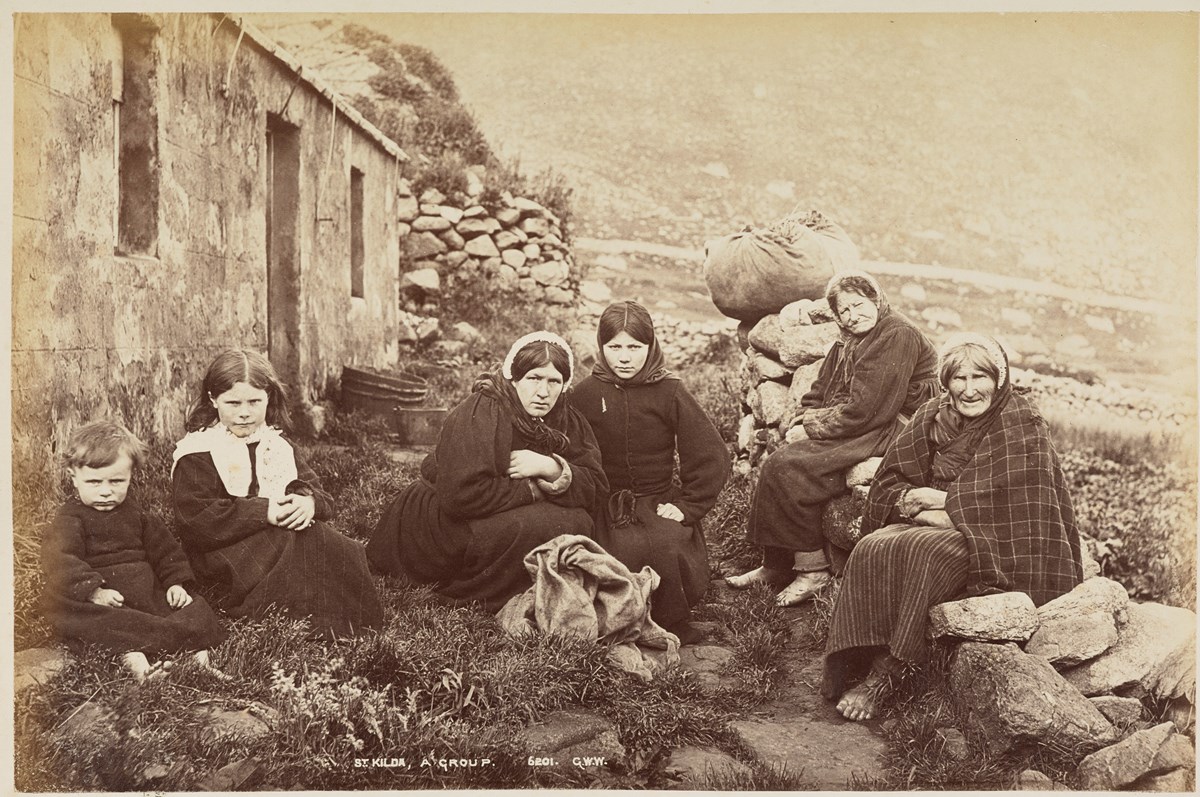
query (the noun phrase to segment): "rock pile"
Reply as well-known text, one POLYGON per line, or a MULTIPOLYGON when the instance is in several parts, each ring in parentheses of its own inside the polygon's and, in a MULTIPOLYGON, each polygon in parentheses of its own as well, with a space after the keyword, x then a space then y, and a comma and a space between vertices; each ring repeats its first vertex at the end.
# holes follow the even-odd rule
POLYGON ((800 401, 816 379, 825 356, 840 331, 827 304, 822 300, 802 299, 786 306, 778 313, 767 315, 754 324, 744 323, 738 326, 739 341, 745 352, 740 371, 744 415, 740 421, 737 443, 738 469, 747 474, 761 459, 785 442, 789 421, 799 408, 800 401))
POLYGON ((1194 729, 1195 673, 1195 614, 1189 610, 1153 603, 1132 603, 1120 583, 1094 576, 1062 596, 1036 609, 1024 593, 1008 593, 971 598, 934 606, 930 611, 930 635, 955 645, 950 667, 950 686, 964 717, 966 737, 989 753, 1000 754, 1031 745, 1054 745, 1086 753, 1075 774, 1078 788, 1090 790, 1111 790, 1190 791, 1195 777, 1194 729))
POLYGON ((578 276, 574 272, 574 259, 565 241, 561 220, 538 202, 504 192, 495 203, 483 204, 484 187, 478 179, 470 184, 470 193, 455 193, 451 198, 431 187, 415 197, 407 181, 401 180, 395 212, 399 220, 404 260, 411 265, 401 277, 401 343, 429 342, 438 336, 436 319, 443 290, 456 283, 477 283, 483 279, 501 290, 515 293, 526 300, 562 305, 574 304, 578 294, 578 276))

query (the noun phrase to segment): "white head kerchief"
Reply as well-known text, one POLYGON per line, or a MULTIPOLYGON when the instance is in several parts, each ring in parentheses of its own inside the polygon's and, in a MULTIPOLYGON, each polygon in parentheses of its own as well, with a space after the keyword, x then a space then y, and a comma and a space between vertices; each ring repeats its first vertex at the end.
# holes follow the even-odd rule
MULTIPOLYGON (((530 343, 541 341, 555 345, 564 350, 568 359, 568 367, 573 377, 575 369, 573 353, 570 347, 564 339, 558 335, 548 331, 543 330, 526 334, 514 342, 503 362, 501 373, 504 378, 510 381, 513 379, 512 368, 515 356, 522 348, 530 343)), ((570 386, 571 377, 563 374, 564 378, 563 390, 570 386)))
POLYGON ((286 488, 298 478, 294 450, 278 429, 264 424, 252 434, 244 438, 237 437, 218 421, 206 429, 190 432, 177 444, 173 456, 172 473, 175 465, 183 456, 194 453, 208 452, 227 492, 234 497, 248 497, 252 474, 257 477, 258 487, 257 496, 278 500, 286 494, 286 488), (257 443, 254 466, 252 471, 248 445, 257 443))

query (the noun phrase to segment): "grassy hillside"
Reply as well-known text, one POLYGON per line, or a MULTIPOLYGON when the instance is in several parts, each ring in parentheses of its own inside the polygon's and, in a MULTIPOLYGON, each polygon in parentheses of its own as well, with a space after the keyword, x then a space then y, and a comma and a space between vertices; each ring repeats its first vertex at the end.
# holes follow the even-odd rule
POLYGON ((844 224, 868 258, 953 264, 1145 296, 1193 295, 1196 227, 1196 18, 1171 14, 1003 15, 857 15, 619 16, 549 15, 353 15, 378 31, 431 48, 447 65, 492 143, 534 169, 552 165, 573 179, 578 192, 578 235, 698 245, 706 238, 779 215, 798 203, 816 205, 844 224))

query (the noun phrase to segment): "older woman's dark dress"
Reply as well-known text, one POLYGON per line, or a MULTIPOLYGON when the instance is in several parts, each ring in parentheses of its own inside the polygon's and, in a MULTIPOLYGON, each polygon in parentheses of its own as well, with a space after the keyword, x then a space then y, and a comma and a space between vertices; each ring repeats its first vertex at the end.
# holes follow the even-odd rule
POLYGON ((836 342, 822 364, 818 378, 802 399, 803 425, 809 439, 783 446, 769 456, 762 467, 748 522, 749 541, 765 547, 764 565, 782 570, 793 569, 792 551, 817 552, 824 548, 821 520, 824 503, 845 492, 845 470, 869 457, 881 455, 903 425, 900 416, 912 413, 921 403, 940 392, 936 374, 937 354, 928 340, 908 319, 893 310, 882 310, 876 326, 860 339, 836 342))
POLYGON ((545 495, 531 479, 511 479, 506 475, 511 451, 534 448, 534 442, 526 438, 498 399, 477 391, 452 411, 446 419, 435 450, 422 462, 420 479, 406 487, 387 509, 367 545, 367 557, 377 571, 434 584, 441 595, 462 603, 478 601, 493 611, 532 585, 522 560, 529 551, 561 534, 592 535, 592 514, 607 495, 607 483, 601 468, 599 447, 585 420, 571 407, 563 407, 560 424, 571 443, 560 455, 570 466, 570 485, 561 495, 545 495))
POLYGON ((927 402, 889 449, 872 486, 863 520, 863 534, 848 562, 832 620, 828 642, 824 694, 832 699, 840 695, 858 660, 852 655, 859 649, 885 647, 899 660, 917 664, 927 659, 928 643, 925 633, 929 607, 958 597, 1009 591, 1026 592, 1038 606, 1069 591, 1082 580, 1080 542, 1069 493, 1044 421, 1023 395, 1007 394, 972 456, 954 479, 937 480, 932 477, 936 449, 932 434, 940 400, 927 402), (900 518, 897 502, 909 488, 930 487, 947 491, 945 509, 955 528, 914 526, 900 518))

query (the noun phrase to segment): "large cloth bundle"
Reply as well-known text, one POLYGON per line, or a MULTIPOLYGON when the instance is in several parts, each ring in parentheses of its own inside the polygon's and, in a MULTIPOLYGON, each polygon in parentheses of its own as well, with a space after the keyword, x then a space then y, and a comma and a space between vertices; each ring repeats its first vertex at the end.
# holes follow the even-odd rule
POLYGON ((648 566, 634 574, 591 539, 581 535, 561 535, 529 552, 524 559, 525 567, 534 583, 527 591, 510 599, 497 615, 501 627, 513 635, 539 630, 548 634, 572 635, 609 645, 609 660, 616 666, 648 682, 660 671, 679 662, 679 639, 656 624, 650 614, 650 596, 659 583, 659 576, 648 566))
POLYGON ((860 257, 857 248, 842 228, 814 209, 807 212, 796 211, 764 228, 749 229, 706 242, 705 281, 714 303, 724 315, 752 323, 792 302, 802 299, 821 299, 826 284, 833 273, 857 266, 860 257))

